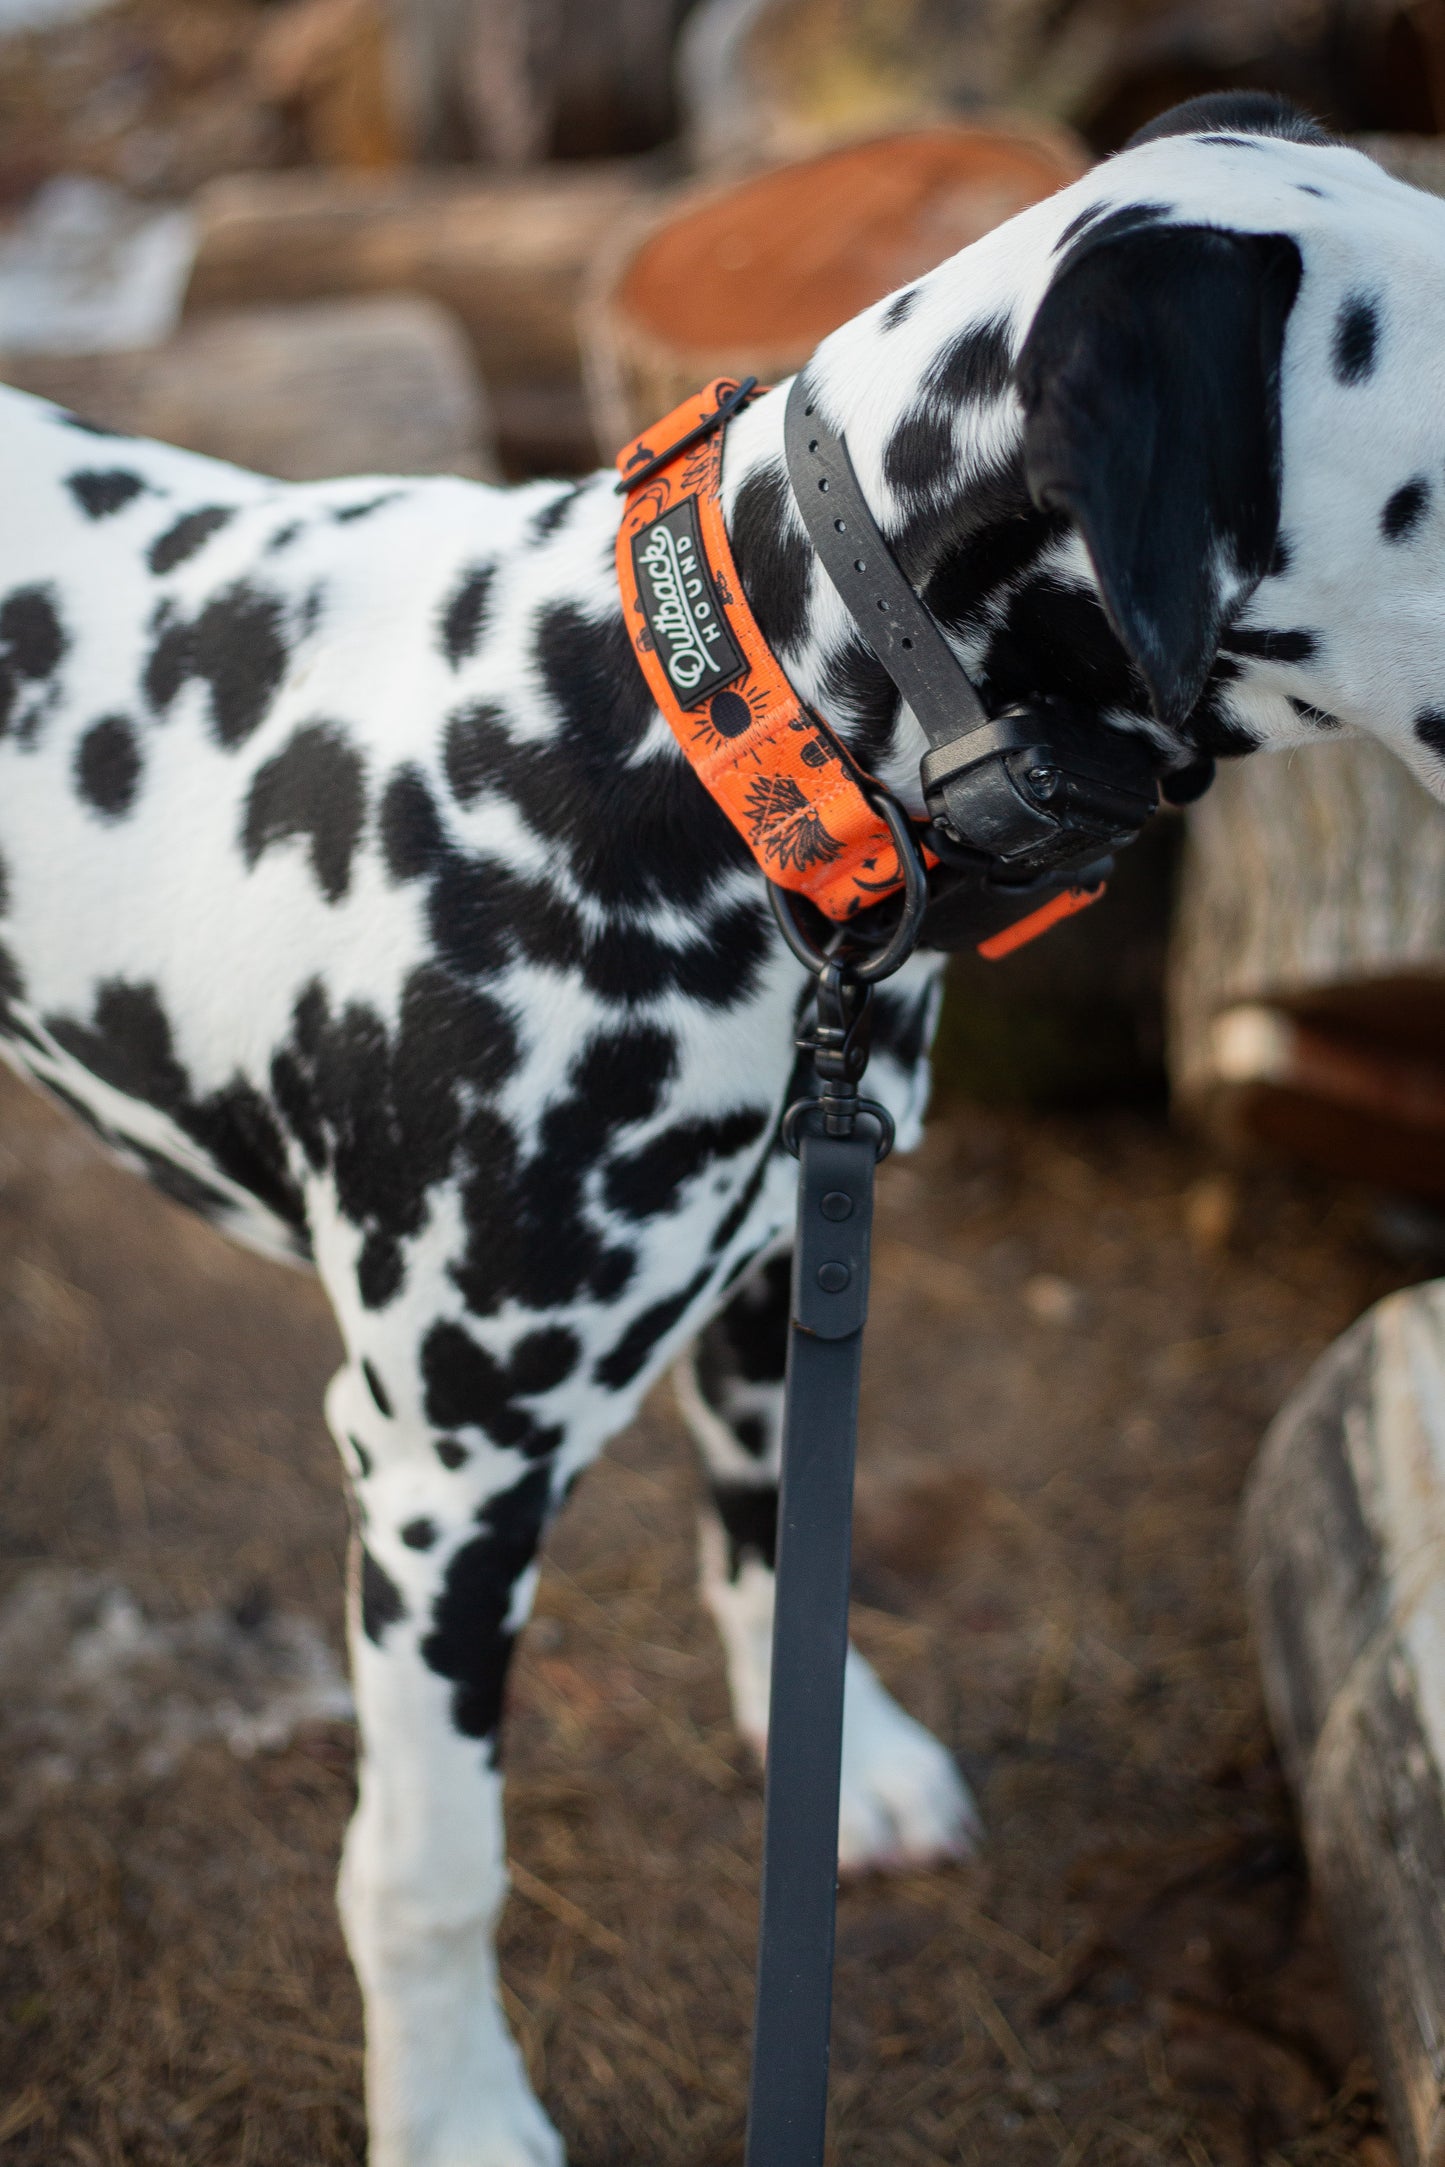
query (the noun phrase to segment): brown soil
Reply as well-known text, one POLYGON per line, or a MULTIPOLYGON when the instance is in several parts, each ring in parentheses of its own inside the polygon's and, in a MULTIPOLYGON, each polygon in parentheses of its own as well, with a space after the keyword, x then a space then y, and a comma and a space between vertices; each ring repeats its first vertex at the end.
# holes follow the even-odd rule
MULTIPOLYGON (((1391 2165, 1264 1728, 1232 1556, 1237 1495, 1262 1426, 1316 1353, 1371 1300, 1409 1275, 1372 1245, 1360 1204, 1276 1176, 1240 1185, 1144 1117, 1022 1118, 956 1106, 884 1181, 860 1491, 856 1633, 892 1687, 954 1746, 983 1803, 990 1841, 977 1866, 851 1887, 841 1901, 834 2130, 837 2163, 1035 2167, 1391 2165)), ((576 2167, 703 2167, 739 2159, 760 1814, 758 1779, 728 1726, 718 1651, 693 1595, 695 1473, 665 1390, 584 1486, 557 1533, 515 1690, 509 1747, 517 1886, 503 1929, 508 2004, 576 2167)), ((351 1783, 351 1735, 333 1724, 245 1762, 207 1743, 165 1779, 93 1769, 28 1817, 0 1867, 0 2138, 7 2167, 337 2166, 362 2159, 357 2006, 330 1900, 351 1783)), ((298 1605, 338 1636, 345 1505, 317 1404, 336 1346, 315 1284, 239 1255, 95 1156, 78 1130, 12 1084, 0 1091, 0 1598, 40 1558, 114 1574, 160 1617, 217 1603, 298 1605)))

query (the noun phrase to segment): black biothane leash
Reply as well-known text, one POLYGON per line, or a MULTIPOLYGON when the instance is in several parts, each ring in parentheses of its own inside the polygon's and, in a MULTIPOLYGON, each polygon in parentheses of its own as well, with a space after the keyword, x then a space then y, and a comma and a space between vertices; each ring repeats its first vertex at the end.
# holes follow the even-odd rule
POLYGON ((1014 705, 993 716, 889 550, 863 498, 843 436, 830 429, 801 374, 787 398, 784 445, 793 495, 813 547, 854 621, 930 740, 921 768, 930 847, 941 863, 930 877, 908 814, 886 791, 873 799, 891 834, 905 881, 901 899, 878 907, 879 927, 834 927, 789 891, 770 883, 769 896, 784 940, 816 980, 812 1021, 798 1039, 818 1087, 786 1110, 781 1135, 800 1163, 785 1390, 758 1965, 745 2167, 821 2167, 825 2138, 836 1906, 838 1816, 858 1397, 868 1290, 874 1171, 894 1140, 887 1110, 858 1093, 868 1058, 872 989, 903 966, 919 943, 946 948, 971 945, 997 921, 999 902, 1073 885, 1103 884, 1115 850, 1134 839, 1164 793, 1182 803, 1208 785, 1210 764, 1174 769, 1140 736, 1089 723, 1056 700, 1014 705))

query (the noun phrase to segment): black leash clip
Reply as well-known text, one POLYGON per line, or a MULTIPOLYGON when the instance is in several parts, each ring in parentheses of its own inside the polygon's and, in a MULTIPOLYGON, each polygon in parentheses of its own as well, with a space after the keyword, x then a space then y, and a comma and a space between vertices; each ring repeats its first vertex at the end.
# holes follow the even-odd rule
POLYGON ((816 984, 812 1021, 798 1036, 798 1048, 809 1056, 822 1088, 817 1096, 795 1101, 784 1114, 780 1136, 795 1158, 800 1150, 800 1124, 811 1111, 821 1116, 823 1134, 836 1139, 851 1138, 860 1115, 877 1125, 876 1159, 881 1162, 893 1148, 896 1124, 880 1102, 860 1097, 858 1087, 870 1057, 872 988, 902 967, 916 947, 929 900, 926 870, 907 813, 889 793, 877 788, 869 795, 890 830, 904 884, 900 915, 885 945, 875 948, 850 947, 848 927, 834 928, 826 947, 819 947, 801 922, 791 892, 769 883, 769 897, 775 918, 790 950, 814 975, 816 984))

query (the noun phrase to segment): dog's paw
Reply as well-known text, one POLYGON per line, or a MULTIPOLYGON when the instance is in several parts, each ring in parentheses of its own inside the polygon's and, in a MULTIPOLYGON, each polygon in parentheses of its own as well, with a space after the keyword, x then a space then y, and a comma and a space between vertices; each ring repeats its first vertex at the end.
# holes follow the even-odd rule
MULTIPOLYGON (((476 2102, 473 2110, 457 2117, 443 2132, 436 2131, 394 2153, 388 2150, 384 2159, 406 2167, 566 2167, 565 2150, 561 2138, 529 2090, 511 2094, 504 2103, 495 2099, 476 2102)), ((374 2139, 371 2157, 377 2158, 374 2139)))
POLYGON ((981 1822, 972 1796, 948 1751, 888 1695, 867 1663, 850 1649, 846 1682, 839 1827, 839 1870, 843 1874, 906 1869, 970 1856, 982 1837, 981 1822))

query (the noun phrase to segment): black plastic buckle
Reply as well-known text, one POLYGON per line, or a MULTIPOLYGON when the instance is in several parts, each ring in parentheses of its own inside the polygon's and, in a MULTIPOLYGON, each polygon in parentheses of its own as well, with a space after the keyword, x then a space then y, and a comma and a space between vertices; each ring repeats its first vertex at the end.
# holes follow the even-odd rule
POLYGON ((920 772, 928 810, 945 837, 986 860, 1011 883, 1085 864, 1132 841, 1158 806, 1157 753, 1144 739, 1113 730, 1102 745, 1098 729, 1086 729, 1061 702, 1045 701, 1013 707, 924 757, 920 772))
POLYGON ((616 485, 615 493, 626 495, 670 462, 679 451, 711 434, 740 412, 759 385, 756 376, 748 376, 720 401, 714 410, 663 450, 624 474, 616 485))

